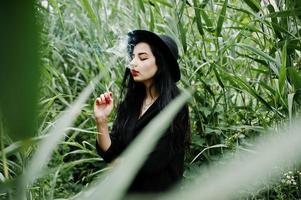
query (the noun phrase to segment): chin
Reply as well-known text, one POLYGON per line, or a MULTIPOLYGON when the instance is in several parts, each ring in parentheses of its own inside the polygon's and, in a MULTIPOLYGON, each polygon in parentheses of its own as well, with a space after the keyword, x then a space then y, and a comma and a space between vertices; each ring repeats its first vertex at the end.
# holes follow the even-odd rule
POLYGON ((133 80, 136 82, 142 82, 144 80, 142 80, 138 77, 133 77, 133 80))

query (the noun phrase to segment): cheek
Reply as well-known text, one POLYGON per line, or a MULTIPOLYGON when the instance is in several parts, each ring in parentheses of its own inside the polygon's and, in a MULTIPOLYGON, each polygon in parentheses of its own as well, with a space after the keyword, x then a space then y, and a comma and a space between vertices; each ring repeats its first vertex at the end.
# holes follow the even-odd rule
POLYGON ((155 75, 158 69, 157 68, 156 64, 154 63, 150 63, 152 64, 148 65, 146 72, 149 74, 147 75, 154 76, 155 75))
POLYGON ((147 67, 146 68, 148 72, 152 73, 156 73, 157 69, 156 62, 153 60, 147 63, 147 67))

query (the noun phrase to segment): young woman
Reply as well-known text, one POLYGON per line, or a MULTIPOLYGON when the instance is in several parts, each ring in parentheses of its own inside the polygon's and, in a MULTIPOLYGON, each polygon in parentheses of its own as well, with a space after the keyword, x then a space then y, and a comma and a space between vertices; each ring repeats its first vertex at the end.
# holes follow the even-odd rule
MULTIPOLYGON (((170 102, 179 94, 179 90, 175 83, 180 80, 180 73, 179 66, 177 62, 178 54, 178 49, 176 43, 171 37, 164 35, 158 35, 152 32, 144 30, 136 30, 128 33, 128 53, 131 59, 130 64, 130 69, 126 69, 121 92, 123 99, 119 105, 117 111, 117 116, 115 120, 110 135, 108 128, 108 117, 113 108, 113 96, 111 92, 103 93, 95 100, 94 109, 94 114, 98 131, 96 146, 98 154, 108 163, 118 157, 121 153, 150 121, 170 102)), ((165 191, 180 180, 183 174, 184 166, 184 158, 185 146, 190 142, 189 116, 187 104, 185 105, 175 118, 158 142, 155 148, 149 156, 127 192, 158 192, 165 191)))

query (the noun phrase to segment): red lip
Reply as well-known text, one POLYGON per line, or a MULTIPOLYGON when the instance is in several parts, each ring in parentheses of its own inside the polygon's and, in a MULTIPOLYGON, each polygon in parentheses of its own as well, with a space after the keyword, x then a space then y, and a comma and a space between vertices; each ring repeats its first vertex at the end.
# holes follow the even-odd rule
POLYGON ((139 72, 140 71, 132 70, 131 71, 132 75, 134 76, 138 76, 139 72))

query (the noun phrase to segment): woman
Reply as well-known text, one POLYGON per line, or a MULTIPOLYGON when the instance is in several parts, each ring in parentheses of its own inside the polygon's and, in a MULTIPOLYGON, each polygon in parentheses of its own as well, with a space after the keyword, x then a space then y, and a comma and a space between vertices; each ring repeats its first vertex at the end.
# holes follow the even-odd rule
MULTIPOLYGON (((175 83, 180 79, 180 73, 179 66, 177 62, 178 54, 178 49, 176 43, 171 37, 164 35, 160 35, 144 30, 136 30, 128 33, 128 52, 131 59, 130 64, 130 69, 126 69, 121 92, 124 99, 117 108, 117 115, 110 134, 108 130, 108 117, 113 108, 113 100, 111 92, 107 92, 99 96, 95 101, 94 108, 94 112, 97 128, 99 133, 97 137, 96 148, 99 155, 108 163, 117 158, 120 154, 149 122, 171 101, 179 94, 179 90, 175 83)), ((165 191, 180 180, 183 174, 184 166, 184 150, 190 139, 189 119, 188 108, 186 104, 175 118, 167 130, 160 139, 155 148, 149 156, 127 192, 158 192, 165 191)))

